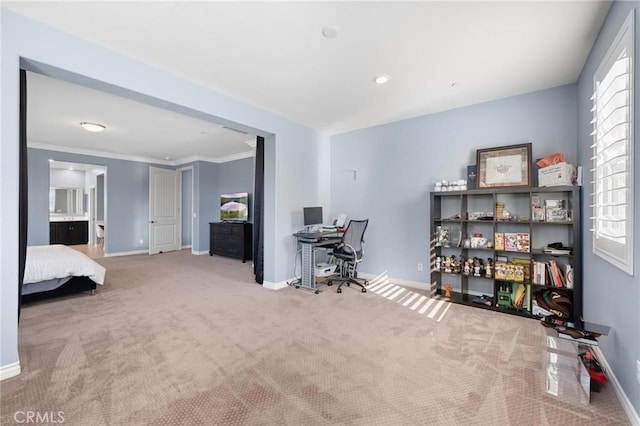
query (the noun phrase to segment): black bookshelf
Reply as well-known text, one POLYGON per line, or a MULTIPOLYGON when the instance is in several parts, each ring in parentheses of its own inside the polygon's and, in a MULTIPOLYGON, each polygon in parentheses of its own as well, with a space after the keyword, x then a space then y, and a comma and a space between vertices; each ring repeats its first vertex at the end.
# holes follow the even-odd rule
POLYGON ((539 318, 547 313, 544 296, 537 302, 537 296, 561 295, 569 301, 562 306, 566 320, 579 320, 582 314, 581 209, 580 187, 553 187, 509 188, 430 192, 430 235, 431 283, 440 297, 445 297, 448 288, 451 302, 529 318, 539 318), (564 275, 567 268, 572 268, 572 288, 566 288, 566 275, 561 277, 559 286, 546 282, 542 285, 534 274, 540 264, 549 265, 554 259, 564 275), (533 220, 533 203, 543 206, 554 201, 561 201, 568 217, 561 221, 546 221, 546 210, 543 220, 533 220), (507 261, 499 263, 510 265, 515 258, 529 272, 526 276, 515 279, 495 275, 495 262, 497 257, 507 261), (491 258, 494 263, 494 269, 487 278, 485 267, 480 278, 464 272, 463 262, 459 268, 455 263, 468 258, 482 259, 486 266, 491 258), (524 251, 511 250, 495 246, 495 233, 523 235, 522 249, 528 241, 528 249, 524 251), (542 252, 542 248, 556 241, 572 249, 572 253, 557 255, 542 252), (499 291, 505 300, 507 288, 513 299, 517 293, 520 299, 524 287, 524 300, 520 304, 508 306, 506 300, 498 301, 499 291), (488 246, 465 246, 465 240, 474 238, 474 234, 491 242, 488 246), (473 297, 487 295, 493 299, 491 306, 472 302, 473 297), (443 243, 437 239, 444 228, 448 228, 449 243, 443 243), (509 218, 498 217, 497 204, 501 202, 503 215, 505 210, 509 212, 509 218), (445 259, 452 259, 455 255, 455 261, 449 262, 450 267, 445 269, 445 259), (483 220, 476 219, 484 213, 483 220))

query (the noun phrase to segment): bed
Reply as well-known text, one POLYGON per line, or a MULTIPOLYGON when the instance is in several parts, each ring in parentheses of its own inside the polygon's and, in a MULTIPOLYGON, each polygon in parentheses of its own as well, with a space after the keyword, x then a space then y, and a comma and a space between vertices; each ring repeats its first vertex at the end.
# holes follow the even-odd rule
POLYGON ((106 272, 105 268, 84 254, 78 251, 63 245, 48 245, 44 246, 27 246, 27 252, 23 285, 21 294, 23 302, 42 299, 42 298, 85 291, 89 291, 94 295, 97 283, 103 286, 106 272))

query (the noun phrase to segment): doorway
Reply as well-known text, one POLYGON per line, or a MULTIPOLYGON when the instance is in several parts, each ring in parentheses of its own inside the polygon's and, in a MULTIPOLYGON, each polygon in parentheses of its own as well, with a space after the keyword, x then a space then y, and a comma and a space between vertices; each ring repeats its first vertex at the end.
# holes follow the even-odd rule
POLYGON ((84 252, 92 257, 104 257, 104 241, 98 241, 96 229, 100 223, 104 227, 105 207, 105 185, 106 167, 100 165, 62 161, 50 159, 49 164, 49 222, 70 221, 87 221, 87 234, 85 243, 72 246, 78 250, 84 252))

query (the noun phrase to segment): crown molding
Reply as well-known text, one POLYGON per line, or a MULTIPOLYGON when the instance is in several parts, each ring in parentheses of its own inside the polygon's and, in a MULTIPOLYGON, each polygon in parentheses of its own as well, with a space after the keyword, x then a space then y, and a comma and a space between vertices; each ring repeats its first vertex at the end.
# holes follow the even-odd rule
POLYGON ((249 151, 222 157, 212 157, 197 155, 182 158, 175 160, 163 160, 145 157, 114 153, 95 150, 75 148, 36 142, 28 142, 28 148, 32 148, 83 155, 122 160, 165 165, 172 166, 178 166, 189 162, 202 161, 213 163, 223 163, 255 156, 253 151, 249 151))
POLYGON ((76 148, 35 142, 28 142, 28 148, 33 148, 76 154, 94 156, 98 157, 140 162, 167 165, 175 165, 173 161, 154 159, 140 156, 136 156, 93 150, 76 148))

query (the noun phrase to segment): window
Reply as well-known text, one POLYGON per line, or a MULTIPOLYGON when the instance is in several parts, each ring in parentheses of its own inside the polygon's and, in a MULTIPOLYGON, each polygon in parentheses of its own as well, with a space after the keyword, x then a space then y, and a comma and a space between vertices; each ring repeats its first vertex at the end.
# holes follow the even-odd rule
POLYGON ((634 140, 633 111, 634 47, 634 16, 632 12, 625 21, 612 45, 594 75, 593 116, 593 170, 593 252, 633 276, 633 148, 634 140))

